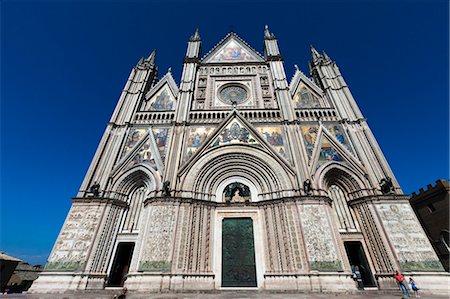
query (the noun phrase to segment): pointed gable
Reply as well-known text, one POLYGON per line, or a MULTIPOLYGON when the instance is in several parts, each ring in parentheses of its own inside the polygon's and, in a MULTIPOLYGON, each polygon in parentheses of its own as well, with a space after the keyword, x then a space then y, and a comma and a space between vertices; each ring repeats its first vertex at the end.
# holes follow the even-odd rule
POLYGON ((260 62, 264 61, 263 57, 259 53, 253 49, 241 39, 234 33, 229 33, 226 37, 213 48, 202 60, 203 63, 222 63, 245 62, 260 62))
POLYGON ((170 71, 146 94, 141 110, 142 111, 158 111, 175 110, 176 102, 176 98, 178 94, 178 88, 174 80, 170 71))
POLYGON ((291 81, 290 86, 290 91, 294 102, 295 108, 317 108, 325 106, 325 102, 322 98, 323 92, 315 83, 302 72, 297 68, 291 81))
MULTIPOLYGON (((335 162, 347 164, 364 173, 363 166, 359 160, 355 156, 353 151, 342 128, 339 124, 319 124, 316 134, 315 130, 318 126, 310 126, 315 135, 312 140, 314 144, 311 154, 311 148, 308 148, 308 143, 306 142, 307 151, 310 156, 309 166, 312 175, 319 167, 330 162, 335 162)), ((302 131, 306 131, 304 128, 302 131)))
POLYGON ((182 172, 196 161, 204 154, 215 149, 223 146, 236 145, 245 145, 254 146, 264 151, 279 161, 291 170, 291 166, 287 158, 288 154, 283 142, 278 135, 281 131, 280 127, 255 127, 250 123, 238 112, 235 109, 219 126, 214 129, 210 127, 198 127, 193 132, 192 130, 188 140, 184 158, 185 163, 179 172, 182 172), (191 146, 195 143, 195 147, 191 146))

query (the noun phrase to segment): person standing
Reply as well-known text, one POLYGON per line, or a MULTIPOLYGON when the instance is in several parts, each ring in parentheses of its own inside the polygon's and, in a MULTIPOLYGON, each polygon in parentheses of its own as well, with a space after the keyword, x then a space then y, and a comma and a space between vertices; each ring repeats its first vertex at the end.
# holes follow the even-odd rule
POLYGON ((416 285, 414 280, 411 276, 409 279, 409 283, 411 287, 411 288, 414 292, 415 297, 420 297, 419 292, 418 294, 419 289, 416 285))
POLYGON ((397 271, 396 271, 394 275, 393 275, 396 280, 397 281, 399 286, 403 293, 404 297, 410 297, 410 294, 407 286, 405 282, 404 276, 397 271))

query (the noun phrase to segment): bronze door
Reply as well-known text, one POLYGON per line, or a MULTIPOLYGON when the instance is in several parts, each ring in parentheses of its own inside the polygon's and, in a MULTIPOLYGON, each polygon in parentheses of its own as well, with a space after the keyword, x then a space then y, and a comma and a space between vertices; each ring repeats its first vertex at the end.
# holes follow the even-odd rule
POLYGON ((224 218, 222 224, 222 287, 257 287, 256 276, 255 253, 254 246, 253 223, 251 218, 224 218))

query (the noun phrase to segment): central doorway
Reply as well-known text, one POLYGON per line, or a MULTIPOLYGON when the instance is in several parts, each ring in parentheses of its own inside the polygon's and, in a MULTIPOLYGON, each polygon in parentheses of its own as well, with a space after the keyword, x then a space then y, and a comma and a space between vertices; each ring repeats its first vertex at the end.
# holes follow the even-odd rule
POLYGON ((257 287, 254 241, 253 226, 253 222, 251 218, 224 218, 222 224, 222 287, 257 287))
POLYGON ((360 273, 362 281, 363 287, 375 287, 377 286, 374 279, 367 261, 361 242, 357 241, 347 241, 349 242, 344 242, 344 244, 352 269, 358 269, 360 273))

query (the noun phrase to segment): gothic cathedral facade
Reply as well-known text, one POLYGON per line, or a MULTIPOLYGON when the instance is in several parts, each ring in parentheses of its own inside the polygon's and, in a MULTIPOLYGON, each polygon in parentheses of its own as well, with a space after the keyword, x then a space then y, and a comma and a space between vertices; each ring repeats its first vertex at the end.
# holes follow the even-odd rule
POLYGON ((201 56, 201 40, 198 31, 189 39, 180 84, 176 83, 170 71, 158 79, 154 52, 133 68, 83 182, 70 210, 43 272, 32 287, 31 292, 60 292, 125 286, 130 290, 146 292, 197 290, 217 290, 231 287, 245 289, 307 291, 347 291, 357 289, 352 273, 361 277, 360 286, 384 289, 397 287, 391 275, 396 269, 413 276, 423 289, 440 290, 447 288, 449 280, 397 181, 335 62, 311 47, 310 77, 297 68, 292 78, 288 81, 275 35, 265 26, 263 56, 233 32, 225 36, 211 51, 201 56))

